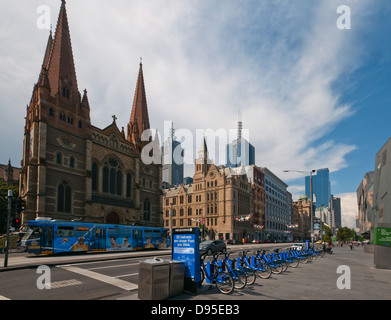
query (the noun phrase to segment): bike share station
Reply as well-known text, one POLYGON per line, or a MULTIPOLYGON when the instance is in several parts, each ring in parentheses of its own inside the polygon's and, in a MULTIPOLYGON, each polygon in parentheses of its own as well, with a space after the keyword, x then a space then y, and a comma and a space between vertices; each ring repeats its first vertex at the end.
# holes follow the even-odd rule
POLYGON ((173 230, 172 256, 172 260, 166 260, 157 258, 147 259, 140 262, 139 273, 139 281, 138 298, 142 300, 163 300, 180 294, 185 291, 191 294, 195 294, 199 292, 200 288, 199 284, 201 280, 200 269, 199 236, 199 228, 181 228, 173 230))

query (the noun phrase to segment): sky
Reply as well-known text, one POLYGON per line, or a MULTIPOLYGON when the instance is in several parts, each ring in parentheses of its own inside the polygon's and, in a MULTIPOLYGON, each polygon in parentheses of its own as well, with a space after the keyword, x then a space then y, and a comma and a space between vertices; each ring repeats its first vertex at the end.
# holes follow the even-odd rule
MULTIPOLYGON (((239 109, 242 115, 243 127, 256 150, 256 165, 268 168, 288 184, 294 200, 304 194, 304 175, 283 170, 309 171, 313 169, 330 168, 331 193, 342 198, 342 224, 352 228, 357 211, 356 191, 366 172, 374 170, 375 154, 390 137, 391 63, 391 18, 391 3, 381 0, 213 0, 112 0, 67 0, 67 9, 79 90, 87 89, 91 112, 91 121, 94 126, 104 128, 112 123, 112 114, 116 115, 118 128, 125 127, 129 121, 140 60, 142 60, 151 127, 158 129, 164 138, 164 121, 173 121, 178 136, 184 129, 193 134, 194 148, 185 152, 195 155, 200 142, 196 133, 207 129, 226 132, 236 130, 239 109), (341 4, 350 8, 350 21, 346 11, 336 11, 341 4), (341 29, 341 22, 346 28, 349 20, 351 29, 341 29)), ((51 24, 55 30, 61 0, 0 0, 0 163, 5 164, 11 159, 12 164, 18 167, 22 158, 24 119, 34 84, 38 79, 51 24)), ((185 175, 193 176, 193 165, 186 165, 185 175)), ((216 156, 216 162, 225 163, 216 156)))

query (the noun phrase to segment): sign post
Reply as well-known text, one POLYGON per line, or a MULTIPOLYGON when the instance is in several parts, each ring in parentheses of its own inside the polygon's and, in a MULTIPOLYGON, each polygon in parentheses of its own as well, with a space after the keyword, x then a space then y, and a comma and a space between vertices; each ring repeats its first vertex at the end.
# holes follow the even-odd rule
POLYGON ((13 194, 12 190, 8 190, 8 207, 7 224, 6 243, 5 253, 4 264, 5 269, 8 265, 8 259, 9 245, 9 241, 10 223, 11 216, 12 200, 13 194))
POLYGON ((199 241, 199 227, 192 228, 188 228, 179 228, 173 230, 172 257, 173 260, 181 261, 185 263, 185 283, 184 281, 185 290, 196 293, 197 287, 197 283, 201 282, 200 264, 199 241))

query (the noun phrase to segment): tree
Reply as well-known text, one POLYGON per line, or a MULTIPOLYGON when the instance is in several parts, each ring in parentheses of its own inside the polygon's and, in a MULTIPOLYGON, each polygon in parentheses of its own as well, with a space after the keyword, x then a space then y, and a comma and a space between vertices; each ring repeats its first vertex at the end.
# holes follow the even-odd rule
POLYGON ((332 231, 328 226, 324 225, 323 224, 322 229, 323 229, 325 233, 323 237, 323 241, 327 243, 331 242, 332 241, 333 233, 332 231))
POLYGON ((352 238, 354 237, 355 233, 353 230, 347 227, 341 227, 343 228, 339 228, 337 232, 337 240, 348 241, 352 238))
POLYGON ((7 186, 5 182, 4 181, 0 181, 0 234, 5 233, 6 231, 6 227, 8 211, 8 200, 7 198, 8 194, 8 190, 12 190, 13 194, 11 211, 13 216, 16 209, 16 199, 17 199, 19 195, 19 191, 17 186, 7 186))

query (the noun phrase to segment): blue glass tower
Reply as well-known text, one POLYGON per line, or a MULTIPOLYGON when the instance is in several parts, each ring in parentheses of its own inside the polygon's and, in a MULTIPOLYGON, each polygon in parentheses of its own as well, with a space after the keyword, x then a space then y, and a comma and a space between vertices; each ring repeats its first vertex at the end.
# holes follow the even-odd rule
MULTIPOLYGON (((314 204, 317 208, 323 205, 325 207, 329 207, 331 195, 331 190, 329 176, 329 169, 327 168, 317 170, 316 175, 312 175, 313 187, 313 194, 316 198, 314 198, 314 204)), ((305 180, 305 193, 308 198, 311 196, 310 191, 310 177, 306 175, 305 180)))
POLYGON ((226 150, 226 166, 232 168, 239 167, 243 164, 244 166, 255 165, 255 149, 253 145, 248 141, 242 137, 242 127, 241 114, 239 111, 238 132, 238 138, 231 143, 227 145, 226 150))

